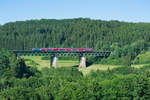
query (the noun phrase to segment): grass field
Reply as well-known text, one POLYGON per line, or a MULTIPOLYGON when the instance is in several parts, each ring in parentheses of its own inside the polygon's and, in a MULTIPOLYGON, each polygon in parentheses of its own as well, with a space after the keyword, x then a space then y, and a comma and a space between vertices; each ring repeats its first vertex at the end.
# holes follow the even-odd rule
POLYGON ((90 71, 103 70, 111 69, 116 68, 121 66, 117 65, 106 65, 98 64, 94 64, 90 66, 83 68, 85 67, 81 67, 80 66, 79 71, 83 71, 81 72, 85 75, 89 73, 90 71))
MULTIPOLYGON (((39 70, 43 68, 44 67, 50 67, 50 59, 48 60, 44 60, 40 59, 43 57, 41 56, 23 56, 21 57, 25 59, 25 63, 29 66, 36 66, 39 70)), ((58 67, 66 67, 77 66, 78 64, 78 60, 73 60, 75 61, 71 60, 58 60, 58 67)))
POLYGON ((148 52, 144 52, 138 55, 133 62, 136 62, 140 64, 145 64, 150 63, 150 50, 146 51, 148 52))
MULTIPOLYGON (((25 63, 29 66, 35 66, 40 70, 45 67, 50 67, 50 59, 48 60, 44 60, 40 59, 43 57, 41 56, 23 56, 21 57, 25 59, 25 63)), ((119 65, 106 65, 98 64, 95 64, 91 65, 87 67, 83 68, 84 67, 78 67, 79 70, 83 72, 83 74, 87 74, 91 71, 102 70, 107 70, 108 68, 111 69, 116 68, 121 66, 119 65)), ((78 66, 78 59, 74 60, 59 60, 58 58, 58 67, 69 67, 78 66)), ((137 65, 132 65, 132 67, 139 68, 146 65, 150 65, 150 64, 139 64, 137 65)))

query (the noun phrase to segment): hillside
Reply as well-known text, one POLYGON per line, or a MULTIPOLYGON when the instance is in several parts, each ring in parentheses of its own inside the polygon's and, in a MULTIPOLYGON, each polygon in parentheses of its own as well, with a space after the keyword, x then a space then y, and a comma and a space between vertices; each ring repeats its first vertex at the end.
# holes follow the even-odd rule
POLYGON ((150 62, 150 50, 149 50, 145 52, 143 52, 137 56, 133 62, 133 63, 138 64, 149 64, 150 62))
MULTIPOLYGON (((129 60, 132 60, 145 49, 145 52, 150 45, 150 23, 132 23, 115 21, 111 21, 93 20, 85 18, 77 18, 75 19, 64 19, 60 20, 52 19, 30 20, 26 21, 21 21, 8 23, 4 25, 0 26, 0 48, 5 48, 11 50, 30 50, 33 48, 40 48, 47 47, 52 48, 56 47, 61 48, 61 47, 68 48, 68 47, 75 48, 93 48, 96 50, 101 49, 114 51, 113 55, 110 56, 111 61, 114 61, 114 59, 117 59, 117 63, 121 62, 119 61, 126 58, 125 57, 129 58, 129 60)), ((115 62, 106 62, 109 63, 113 63, 115 62)))
POLYGON ((10 23, 0 26, 0 98, 3 100, 7 99, 14 100, 18 99, 23 100, 28 100, 32 99, 37 100, 84 100, 102 100, 100 99, 109 100, 125 99, 129 100, 133 99, 138 100, 142 99, 145 100, 150 100, 150 65, 144 63, 149 63, 150 53, 149 49, 150 45, 150 23, 130 23, 114 21, 108 21, 94 20, 78 18, 79 19, 52 20, 34 20, 10 23), (85 68, 80 68, 73 66, 78 64, 78 61, 71 57, 69 58, 75 60, 75 61, 68 60, 62 57, 59 61, 60 67, 56 68, 48 68, 50 62, 48 57, 26 57, 18 58, 13 54, 6 50, 30 50, 37 47, 41 48, 46 47, 56 47, 89 48, 109 50, 114 51, 108 58, 92 57, 87 57, 86 61, 92 65, 85 68), (141 64, 142 65, 133 65, 136 64, 141 64), (2 50, 2 48, 6 48, 2 50))
POLYGON ((138 40, 144 40, 149 43, 150 39, 150 23, 130 23, 114 21, 109 21, 93 20, 87 19, 80 18, 76 19, 66 19, 62 20, 48 19, 37 20, 21 21, 10 23, 0 26, 0 35, 1 35, 0 39, 0 43, 1 47, 0 48, 17 49, 23 50, 26 49, 31 49, 35 47, 75 47, 73 48, 82 47, 88 47, 98 49, 105 48, 109 48, 111 45, 116 44, 120 47, 124 46, 125 45, 130 44, 138 40))

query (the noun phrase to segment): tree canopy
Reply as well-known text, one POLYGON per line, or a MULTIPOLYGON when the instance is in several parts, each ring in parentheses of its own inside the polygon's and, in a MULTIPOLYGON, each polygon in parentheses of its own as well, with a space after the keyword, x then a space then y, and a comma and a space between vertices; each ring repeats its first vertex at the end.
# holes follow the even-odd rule
POLYGON ((146 42, 144 43, 150 42, 150 23, 131 23, 115 21, 111 21, 93 20, 85 18, 78 18, 76 19, 66 19, 62 20, 48 19, 34 20, 24 21, 20 21, 8 23, 4 25, 0 26, 0 48, 6 48, 10 50, 30 50, 33 48, 56 47, 60 48, 62 47, 69 48, 67 47, 78 48, 84 48, 105 49, 110 49, 111 46, 117 46, 122 47, 128 44, 129 45, 140 40, 146 42))
POLYGON ((33 20, 23 21, 11 22, 4 25, 0 26, 0 48, 4 48, 10 50, 30 50, 33 48, 43 48, 47 47, 52 48, 94 48, 94 50, 108 50, 113 51, 113 53, 110 57, 111 60, 108 60, 108 58, 106 62, 105 60, 101 61, 102 63, 117 64, 121 62, 121 63, 125 63, 128 65, 132 64, 129 61, 134 60, 137 55, 144 51, 147 51, 150 46, 150 23, 133 23, 125 22, 113 21, 93 20, 86 18, 77 18, 75 19, 61 19, 63 20, 49 19, 33 20), (128 61, 123 60, 129 57, 128 61))

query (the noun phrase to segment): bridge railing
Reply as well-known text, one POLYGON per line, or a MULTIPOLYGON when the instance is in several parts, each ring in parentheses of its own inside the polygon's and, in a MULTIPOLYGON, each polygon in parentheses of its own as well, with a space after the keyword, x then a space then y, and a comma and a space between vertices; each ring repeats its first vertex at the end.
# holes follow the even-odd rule
POLYGON ((16 54, 18 56, 48 56, 55 55, 58 56, 56 55, 61 56, 84 56, 82 55, 87 56, 109 56, 111 53, 111 51, 39 51, 25 50, 12 50, 14 51, 10 51, 16 54))

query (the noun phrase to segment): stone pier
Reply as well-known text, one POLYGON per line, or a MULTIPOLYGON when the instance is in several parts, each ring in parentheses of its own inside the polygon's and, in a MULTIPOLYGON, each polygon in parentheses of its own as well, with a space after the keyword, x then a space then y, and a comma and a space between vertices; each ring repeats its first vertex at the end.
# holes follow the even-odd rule
POLYGON ((79 67, 86 67, 86 57, 84 56, 79 56, 79 67))
POLYGON ((58 57, 56 56, 51 56, 51 62, 50 66, 56 68, 58 65, 58 57))

